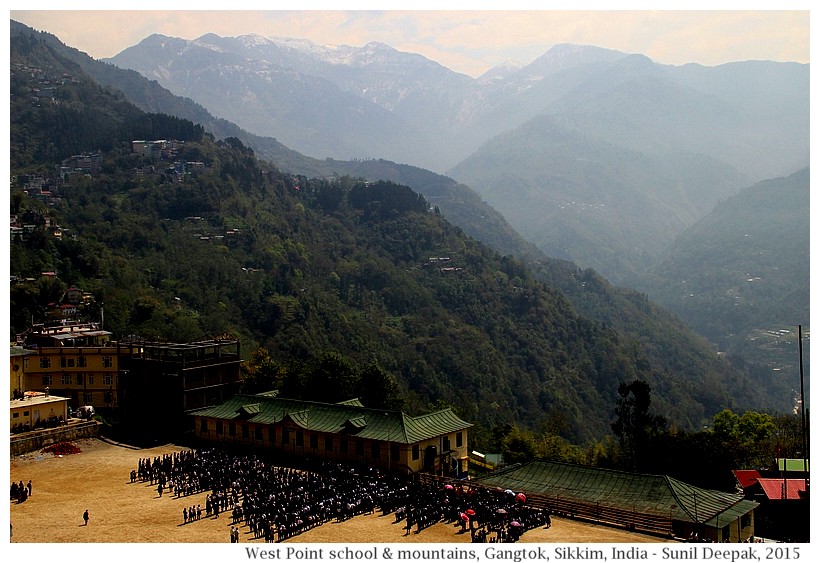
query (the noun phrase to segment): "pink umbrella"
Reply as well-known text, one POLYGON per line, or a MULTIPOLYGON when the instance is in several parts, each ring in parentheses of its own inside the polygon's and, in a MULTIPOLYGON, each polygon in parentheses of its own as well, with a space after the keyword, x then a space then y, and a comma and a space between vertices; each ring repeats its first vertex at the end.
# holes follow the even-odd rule
POLYGON ((447 484, 443 487, 448 490, 452 490, 454 488, 453 485, 449 484, 447 484))
POLYGON ((510 526, 517 527, 519 527, 523 525, 517 521, 512 521, 511 523, 510 521, 510 526))

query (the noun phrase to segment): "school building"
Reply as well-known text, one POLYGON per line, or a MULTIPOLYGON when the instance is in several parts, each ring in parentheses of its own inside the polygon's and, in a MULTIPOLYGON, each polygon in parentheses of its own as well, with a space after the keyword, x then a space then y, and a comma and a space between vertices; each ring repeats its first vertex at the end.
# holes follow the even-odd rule
POLYGON ((286 458, 324 460, 353 465, 363 465, 408 473, 427 472, 444 476, 465 477, 469 468, 468 431, 472 425, 459 418, 450 408, 419 416, 410 416, 400 411, 366 408, 357 399, 334 404, 280 398, 264 393, 253 395, 238 395, 218 405, 189 412, 196 441, 222 446, 239 446, 253 450, 274 452, 286 458))

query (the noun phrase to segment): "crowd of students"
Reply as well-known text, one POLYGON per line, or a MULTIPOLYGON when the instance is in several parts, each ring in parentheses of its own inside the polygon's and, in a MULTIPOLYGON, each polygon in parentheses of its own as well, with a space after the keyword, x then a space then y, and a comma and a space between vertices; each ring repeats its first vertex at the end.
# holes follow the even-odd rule
MULTIPOLYGON (((160 493, 165 488, 177 498, 207 491, 204 516, 217 519, 221 513, 230 513, 232 528, 246 526, 253 538, 273 542, 282 541, 332 520, 341 521, 366 513, 395 514, 396 522, 404 520, 407 535, 415 526, 417 534, 427 527, 442 521, 461 528, 461 534, 470 531, 472 541, 514 541, 532 527, 549 525, 549 510, 528 506, 523 495, 471 486, 466 481, 456 486, 422 482, 410 476, 389 474, 375 468, 357 468, 334 463, 322 463, 303 469, 283 467, 250 454, 233 454, 219 448, 183 451, 139 460, 137 469, 131 472, 131 479, 156 484, 160 493)), ((200 519, 202 512, 198 505, 182 510, 185 524, 200 519)), ((232 532, 232 541, 239 536, 232 532)))
POLYGON ((10 500, 15 500, 18 504, 25 502, 32 493, 32 484, 30 479, 25 486, 21 479, 18 483, 12 482, 10 488, 10 500))

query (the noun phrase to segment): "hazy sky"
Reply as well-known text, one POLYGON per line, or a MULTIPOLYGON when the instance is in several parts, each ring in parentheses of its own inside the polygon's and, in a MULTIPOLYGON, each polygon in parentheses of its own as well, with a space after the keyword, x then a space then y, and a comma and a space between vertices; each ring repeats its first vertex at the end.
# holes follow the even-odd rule
MULTIPOLYGON (((808 63, 810 15, 807 2, 744 2, 744 10, 691 10, 698 2, 653 2, 653 7, 678 6, 686 10, 640 10, 641 3, 606 2, 605 6, 621 7, 613 12, 595 8, 599 3, 574 2, 573 11, 556 9, 533 11, 518 8, 534 2, 426 2, 337 2, 332 5, 357 9, 343 11, 323 9, 327 3, 282 1, 265 3, 279 9, 259 11, 248 9, 260 4, 242 1, 222 3, 238 9, 227 11, 167 11, 169 7, 194 3, 144 1, 128 5, 147 8, 139 11, 93 10, 95 3, 70 4, 80 10, 51 10, 49 2, 11 2, 23 5, 27 10, 10 10, 10 18, 42 31, 54 34, 64 43, 97 58, 109 58, 153 33, 193 40, 209 31, 225 37, 253 33, 269 37, 305 38, 319 44, 361 46, 373 40, 386 43, 399 50, 418 53, 459 72, 475 76, 508 59, 527 64, 558 43, 586 44, 646 55, 659 62, 676 65, 693 62, 711 66, 732 61, 756 59, 808 63), (387 6, 422 8, 419 10, 376 9, 387 6), (459 5, 484 9, 458 10, 459 5), (450 10, 424 9, 432 5, 450 10), (298 5, 299 11, 280 9, 298 5), (159 5, 166 11, 151 10, 159 5)), ((705 6, 731 9, 732 2, 713 1, 705 6)), ((548 2, 549 7, 561 7, 563 2, 548 2)))

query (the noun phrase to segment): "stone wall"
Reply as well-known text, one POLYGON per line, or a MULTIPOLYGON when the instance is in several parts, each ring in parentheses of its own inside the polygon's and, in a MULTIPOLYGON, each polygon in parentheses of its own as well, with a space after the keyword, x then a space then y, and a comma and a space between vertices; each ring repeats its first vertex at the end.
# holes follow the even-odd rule
POLYGON ((55 443, 98 437, 99 433, 99 425, 95 420, 72 423, 60 427, 37 430, 11 436, 10 445, 10 455, 15 456, 39 450, 55 443))

